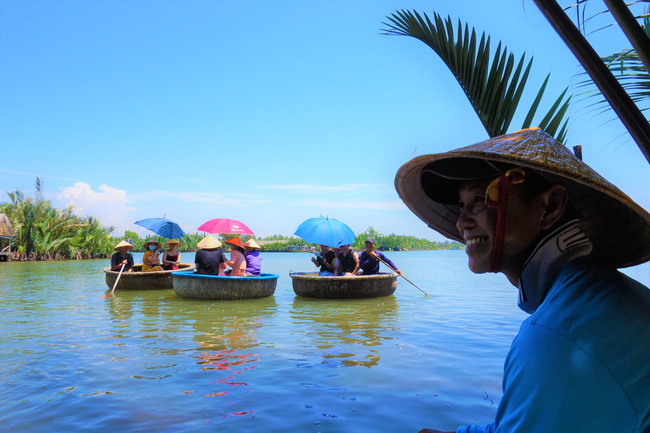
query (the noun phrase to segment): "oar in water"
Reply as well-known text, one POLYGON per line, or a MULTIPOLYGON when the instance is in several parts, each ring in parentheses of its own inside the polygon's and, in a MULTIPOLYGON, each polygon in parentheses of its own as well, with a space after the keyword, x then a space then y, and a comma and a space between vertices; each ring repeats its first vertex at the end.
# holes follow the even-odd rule
POLYGON ((123 263, 116 280, 111 292, 103 297, 106 298, 112 296, 115 290, 120 278, 124 268, 126 264, 124 263, 123 263))
MULTIPOLYGON (((390 269, 397 274, 397 270, 395 269, 380 257, 377 255, 374 256, 390 269)), ((427 296, 429 296, 429 295, 403 275, 403 273, 399 275, 402 277, 411 284, 427 296)))

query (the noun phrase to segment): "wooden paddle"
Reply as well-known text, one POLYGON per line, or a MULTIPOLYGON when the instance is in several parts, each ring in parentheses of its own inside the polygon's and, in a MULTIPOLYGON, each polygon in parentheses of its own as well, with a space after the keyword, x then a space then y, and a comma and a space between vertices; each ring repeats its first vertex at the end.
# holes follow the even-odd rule
MULTIPOLYGON (((375 257, 390 269, 397 274, 397 270, 395 269, 380 257, 376 254, 375 257)), ((402 274, 399 275, 402 277, 411 284, 427 296, 429 296, 429 295, 416 285, 408 279, 402 274)))
POLYGON ((124 268, 126 264, 124 263, 123 263, 120 270, 114 285, 111 292, 108 294, 103 296, 106 298, 112 296, 115 290, 120 278, 124 268))

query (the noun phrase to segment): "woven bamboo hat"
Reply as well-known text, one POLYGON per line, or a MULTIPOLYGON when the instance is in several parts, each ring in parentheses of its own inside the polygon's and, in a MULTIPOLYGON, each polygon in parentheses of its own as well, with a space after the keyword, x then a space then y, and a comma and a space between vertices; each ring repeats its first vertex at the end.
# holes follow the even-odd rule
POLYGON ((254 239, 250 239, 244 243, 244 246, 247 247, 255 249, 261 249, 261 248, 254 239))
POLYGON ((182 246, 182 243, 175 239, 170 239, 170 240, 166 242, 164 246, 165 248, 169 248, 171 245, 182 246))
POLYGON ((205 237, 197 244, 197 248, 202 249, 214 249, 218 248, 222 246, 221 242, 210 235, 209 235, 205 237))
POLYGON ((650 260, 650 214, 625 194, 576 157, 564 146, 539 128, 532 128, 497 137, 472 145, 443 153, 419 156, 406 163, 398 170, 395 180, 396 190, 404 202, 417 216, 431 227, 447 237, 461 242, 465 242, 456 227, 456 222, 460 214, 457 191, 461 181, 498 176, 503 171, 515 167, 533 170, 536 174, 550 182, 563 185, 568 190, 571 203, 582 214, 580 227, 593 243, 592 258, 600 263, 616 267, 633 266, 650 260))
POLYGON ((160 248, 161 246, 162 245, 158 242, 154 240, 151 240, 144 243, 143 242, 143 247, 144 249, 148 249, 149 245, 153 243, 156 244, 156 248, 160 248))
POLYGON ((133 250, 134 248, 134 246, 128 242, 123 240, 122 239, 114 248, 115 252, 116 251, 122 248, 128 248, 129 250, 133 250))

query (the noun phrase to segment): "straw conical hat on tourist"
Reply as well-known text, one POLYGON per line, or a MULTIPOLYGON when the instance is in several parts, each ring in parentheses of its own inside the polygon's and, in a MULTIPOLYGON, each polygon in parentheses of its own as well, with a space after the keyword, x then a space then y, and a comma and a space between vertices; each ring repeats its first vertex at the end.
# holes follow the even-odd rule
POLYGON ((133 245, 126 241, 122 240, 114 247, 115 252, 116 251, 122 248, 128 248, 131 250, 135 249, 134 248, 133 245))
POLYGON ((161 244, 158 242, 154 240, 151 240, 144 243, 143 244, 143 248, 148 250, 149 244, 156 244, 156 247, 159 248, 160 248, 161 244))
POLYGON ((460 242, 465 242, 456 227, 456 222, 460 213, 457 195, 458 187, 461 181, 497 176, 502 172, 513 167, 531 169, 549 182, 561 184, 568 190, 571 203, 582 215, 580 227, 593 243, 592 258, 598 262, 616 267, 633 266, 650 260, 650 214, 620 190, 575 156, 564 146, 547 133, 538 128, 532 128, 497 137, 472 145, 447 152, 419 156, 406 163, 398 170, 395 180, 396 190, 404 202, 417 216, 431 227, 447 237, 460 242))
POLYGON ((205 237, 197 244, 197 248, 202 249, 214 249, 218 248, 222 246, 221 242, 210 235, 209 235, 205 237))
POLYGON ((169 248, 171 244, 178 246, 182 246, 182 243, 175 239, 170 239, 170 240, 166 242, 164 246, 165 248, 169 248))
POLYGON ((244 243, 244 246, 247 247, 255 249, 261 249, 261 248, 254 239, 250 239, 244 243))

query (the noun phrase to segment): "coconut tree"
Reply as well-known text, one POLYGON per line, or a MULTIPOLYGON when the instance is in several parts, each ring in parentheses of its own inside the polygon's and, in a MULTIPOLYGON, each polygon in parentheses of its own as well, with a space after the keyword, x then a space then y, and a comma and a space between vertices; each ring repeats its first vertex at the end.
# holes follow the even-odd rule
MULTIPOLYGON (((459 19, 456 30, 450 17, 445 20, 438 14, 434 12, 432 21, 426 14, 401 10, 387 17, 389 21, 384 23, 383 34, 415 37, 428 45, 444 62, 457 80, 490 137, 506 134, 517 110, 532 67, 533 58, 527 61, 525 53, 517 61, 514 55, 499 43, 493 57, 490 52, 490 37, 483 32, 478 42, 475 29, 463 24, 459 19)), ((550 73, 544 81, 526 115, 521 128, 538 126, 562 142, 566 138, 567 124, 566 112, 571 98, 566 95, 568 88, 557 98, 548 111, 539 121, 534 121, 549 79, 550 73)))

